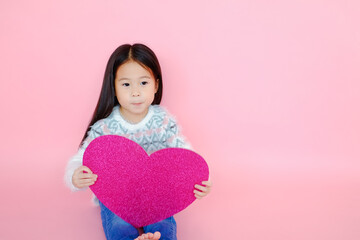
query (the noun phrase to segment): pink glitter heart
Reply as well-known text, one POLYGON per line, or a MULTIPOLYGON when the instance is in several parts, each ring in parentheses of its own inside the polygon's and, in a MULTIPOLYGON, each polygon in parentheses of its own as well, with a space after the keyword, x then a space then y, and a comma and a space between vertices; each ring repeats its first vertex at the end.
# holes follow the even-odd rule
POLYGON ((205 161, 201 156, 190 150, 178 148, 169 148, 160 150, 153 153, 149 156, 140 145, 126 138, 115 135, 106 135, 97 138, 92 141, 86 149, 83 158, 83 164, 91 169, 98 177, 97 181, 90 188, 102 203, 121 218, 135 227, 142 227, 165 219, 181 211, 191 204, 196 199, 193 192, 195 184, 201 184, 201 182, 207 180, 209 175, 209 170, 205 161))

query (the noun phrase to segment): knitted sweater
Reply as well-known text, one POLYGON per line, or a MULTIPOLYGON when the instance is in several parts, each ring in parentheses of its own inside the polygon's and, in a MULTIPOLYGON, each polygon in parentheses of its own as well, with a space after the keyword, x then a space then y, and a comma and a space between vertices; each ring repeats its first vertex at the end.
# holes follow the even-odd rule
POLYGON ((82 165, 84 151, 90 143, 93 140, 97 137, 104 135, 119 135, 127 138, 137 143, 149 154, 158 150, 171 147, 187 148, 190 149, 191 147, 180 134, 180 130, 174 118, 167 113, 165 109, 158 105, 151 105, 147 114, 142 121, 136 124, 132 124, 128 122, 121 116, 119 106, 115 106, 109 116, 96 122, 87 133, 87 136, 78 151, 69 161, 66 168, 65 179, 65 184, 73 191, 81 190, 72 184, 72 176, 75 170, 82 165))

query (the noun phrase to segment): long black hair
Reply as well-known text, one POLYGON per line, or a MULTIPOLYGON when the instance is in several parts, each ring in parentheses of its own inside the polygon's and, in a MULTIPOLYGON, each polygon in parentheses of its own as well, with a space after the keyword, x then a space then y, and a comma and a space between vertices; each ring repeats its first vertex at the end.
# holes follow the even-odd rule
POLYGON ((155 54, 150 48, 142 44, 137 43, 132 45, 128 44, 121 45, 113 52, 108 61, 106 67, 102 86, 99 98, 91 120, 87 128, 80 144, 80 146, 87 136, 87 132, 90 130, 91 126, 99 120, 108 117, 111 113, 114 106, 120 105, 116 97, 115 92, 115 85, 114 81, 116 76, 117 69, 124 63, 130 60, 135 61, 148 70, 150 69, 155 79, 158 83, 158 89, 155 95, 153 101, 151 105, 160 104, 162 96, 162 90, 163 86, 162 81, 161 67, 155 54))

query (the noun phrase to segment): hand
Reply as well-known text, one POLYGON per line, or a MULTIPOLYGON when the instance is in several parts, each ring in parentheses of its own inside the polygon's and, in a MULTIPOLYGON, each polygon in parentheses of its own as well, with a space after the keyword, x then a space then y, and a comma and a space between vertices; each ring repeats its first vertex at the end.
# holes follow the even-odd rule
POLYGON ((88 187, 94 184, 97 179, 97 175, 92 173, 92 172, 88 167, 84 166, 81 166, 75 170, 73 175, 72 178, 72 182, 75 187, 80 188, 88 187))
POLYGON ((197 189, 199 189, 194 191, 195 196, 197 199, 201 199, 210 193, 212 185, 212 182, 210 181, 204 181, 203 180, 202 185, 206 185, 204 186, 203 186, 196 184, 195 187, 197 189), (198 190, 200 190, 199 192, 198 190))

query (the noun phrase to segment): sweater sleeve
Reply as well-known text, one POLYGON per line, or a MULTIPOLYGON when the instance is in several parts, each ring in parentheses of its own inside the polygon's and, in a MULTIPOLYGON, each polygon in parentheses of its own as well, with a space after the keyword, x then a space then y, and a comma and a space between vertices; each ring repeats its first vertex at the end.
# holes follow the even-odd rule
POLYGON ((83 157, 85 150, 92 140, 99 136, 104 135, 104 123, 103 125, 101 121, 100 123, 95 123, 87 133, 87 136, 78 150, 78 151, 75 155, 71 157, 67 164, 64 179, 66 186, 67 186, 73 191, 85 190, 87 188, 84 188, 80 189, 74 186, 72 182, 72 177, 76 169, 83 165, 83 157))
POLYGON ((179 148, 183 148, 187 149, 192 150, 192 148, 190 144, 181 133, 181 129, 179 125, 177 123, 174 117, 169 116, 168 119, 168 123, 166 129, 167 147, 179 148))
POLYGON ((70 158, 66 167, 65 176, 64 178, 66 186, 68 186, 71 190, 72 191, 84 190, 86 188, 80 189, 78 188, 73 185, 72 181, 72 177, 74 173, 75 170, 81 166, 82 166, 82 159, 84 152, 81 148, 80 148, 76 154, 70 158))

